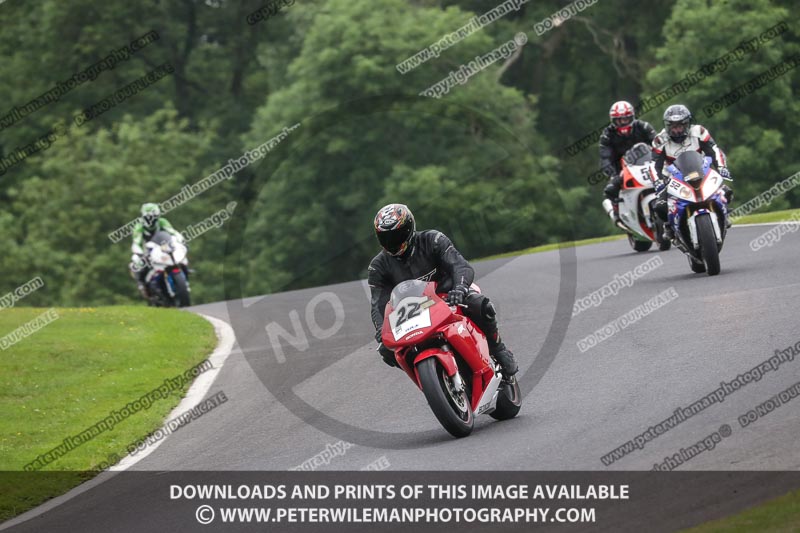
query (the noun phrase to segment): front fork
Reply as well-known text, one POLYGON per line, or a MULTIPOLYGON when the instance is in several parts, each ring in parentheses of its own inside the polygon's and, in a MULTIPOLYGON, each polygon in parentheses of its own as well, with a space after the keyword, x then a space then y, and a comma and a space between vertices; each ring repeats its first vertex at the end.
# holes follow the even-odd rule
POLYGON ((413 372, 415 381, 421 390, 421 382, 417 370, 418 363, 425 359, 432 357, 436 358, 444 368, 448 376, 453 379, 456 388, 463 388, 464 384, 461 378, 454 355, 449 345, 445 344, 440 347, 426 349, 416 355, 408 370, 413 372))
POLYGON ((723 235, 720 227, 719 218, 715 212, 707 209, 700 209, 693 213, 687 221, 687 225, 689 230, 691 242, 694 249, 698 250, 700 245, 698 240, 696 218, 702 215, 709 215, 711 219, 717 243, 717 244, 721 244, 723 240, 723 235))
MULTIPOLYGON (((702 207, 690 213, 690 209, 687 205, 683 214, 686 218, 686 223, 689 234, 689 240, 686 244, 690 245, 695 250, 699 250, 699 244, 697 233, 696 217, 707 213, 711 218, 713 228, 718 245, 722 246, 726 230, 725 220, 729 217, 727 207, 723 202, 722 207, 721 220, 717 210, 712 208, 720 204, 716 203, 712 206, 706 207, 702 207)), ((683 233, 681 232, 680 219, 676 219, 676 213, 671 208, 668 213, 668 223, 673 229, 674 234, 681 237, 678 238, 679 249, 688 253, 683 244, 683 233)))

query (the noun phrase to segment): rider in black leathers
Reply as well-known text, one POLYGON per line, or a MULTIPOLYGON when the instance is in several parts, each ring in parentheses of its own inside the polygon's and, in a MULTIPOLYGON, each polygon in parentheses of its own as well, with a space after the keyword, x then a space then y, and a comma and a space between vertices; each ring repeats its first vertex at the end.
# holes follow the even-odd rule
POLYGON ((656 135, 655 129, 647 122, 636 119, 634 107, 626 101, 617 101, 611 107, 609 113, 610 125, 605 128, 601 135, 599 143, 600 169, 608 176, 609 180, 604 190, 604 196, 611 201, 614 209, 613 213, 608 213, 615 221, 619 220, 617 204, 622 183, 620 158, 636 144, 642 142, 650 145, 656 135))
POLYGON ((474 278, 474 270, 458 251, 447 236, 437 230, 415 231, 414 214, 403 204, 389 204, 381 209, 375 217, 374 225, 377 237, 383 249, 370 263, 368 271, 368 282, 371 289, 371 317, 376 330, 375 337, 379 345, 378 349, 387 365, 397 366, 394 353, 381 343, 381 332, 386 304, 394 287, 403 281, 414 279, 436 282, 438 293, 447 293, 447 302, 452 305, 465 304, 464 314, 473 321, 486 336, 491 355, 498 361, 507 377, 513 375, 519 370, 513 355, 506 347, 499 337, 495 307, 487 297, 470 288, 474 278))

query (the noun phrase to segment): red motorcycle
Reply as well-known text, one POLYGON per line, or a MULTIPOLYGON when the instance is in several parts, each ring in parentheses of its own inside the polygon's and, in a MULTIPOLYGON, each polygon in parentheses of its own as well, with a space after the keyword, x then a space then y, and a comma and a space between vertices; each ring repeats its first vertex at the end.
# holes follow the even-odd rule
POLYGON ((488 414, 499 421, 516 417, 521 407, 521 396, 517 378, 504 376, 498 363, 490 356, 486 337, 469 318, 463 315, 460 307, 448 305, 436 291, 436 283, 417 280, 410 280, 398 284, 392 292, 384 314, 382 341, 387 348, 394 350, 398 364, 423 392, 431 409, 444 428, 455 437, 467 437, 473 429, 475 414, 488 414))

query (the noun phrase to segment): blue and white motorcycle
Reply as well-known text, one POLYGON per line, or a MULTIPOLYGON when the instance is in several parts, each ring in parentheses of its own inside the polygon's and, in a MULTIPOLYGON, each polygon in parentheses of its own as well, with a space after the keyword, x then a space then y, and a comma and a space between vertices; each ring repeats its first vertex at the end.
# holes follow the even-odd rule
POLYGON ((722 249, 726 234, 727 204, 723 189, 724 180, 720 174, 711 168, 712 159, 695 151, 688 151, 680 154, 668 169, 672 177, 667 185, 668 195, 668 222, 674 231, 676 247, 688 256, 691 269, 696 273, 706 272, 710 277, 720 273, 720 263, 719 254, 722 249))
POLYGON ((157 231, 145 245, 147 253, 146 261, 150 269, 146 277, 151 294, 150 305, 161 307, 187 307, 191 305, 190 298, 190 287, 188 279, 188 249, 183 240, 164 231, 157 231))

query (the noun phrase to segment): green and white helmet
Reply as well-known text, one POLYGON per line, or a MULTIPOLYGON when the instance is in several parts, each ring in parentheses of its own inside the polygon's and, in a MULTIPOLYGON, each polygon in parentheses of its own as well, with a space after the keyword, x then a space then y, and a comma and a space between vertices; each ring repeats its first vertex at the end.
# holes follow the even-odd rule
POLYGON ((141 208, 141 220, 144 227, 149 230, 153 230, 161 214, 159 206, 154 203, 144 203, 141 208))

